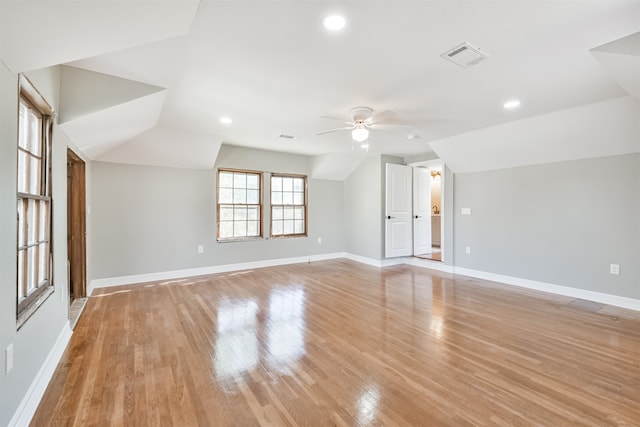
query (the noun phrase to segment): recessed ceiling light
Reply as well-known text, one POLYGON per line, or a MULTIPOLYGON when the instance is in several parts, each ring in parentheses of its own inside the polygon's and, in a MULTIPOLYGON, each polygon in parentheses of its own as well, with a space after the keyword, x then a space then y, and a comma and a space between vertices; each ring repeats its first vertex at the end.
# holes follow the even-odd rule
POLYGON ((512 109, 516 108, 520 106, 520 101, 518 100, 513 100, 504 103, 504 108, 507 109, 512 109))
POLYGON ((323 22, 323 26, 328 30, 333 31, 338 31, 344 28, 346 24, 346 21, 344 17, 339 15, 331 15, 324 18, 323 22))
POLYGON ((221 117, 220 120, 221 123, 226 124, 230 124, 232 123, 232 119, 228 117, 221 117))

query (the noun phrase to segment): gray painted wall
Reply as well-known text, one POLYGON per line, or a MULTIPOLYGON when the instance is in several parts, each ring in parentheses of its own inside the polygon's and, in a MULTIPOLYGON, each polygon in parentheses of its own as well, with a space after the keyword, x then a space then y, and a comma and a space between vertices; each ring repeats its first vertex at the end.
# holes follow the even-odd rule
MULTIPOLYGON (((211 171, 128 165, 94 162, 92 172, 93 197, 91 222, 94 233, 92 244, 94 258, 92 279, 99 279, 282 258, 313 255, 343 251, 343 182, 312 179, 308 179, 308 237, 220 243, 216 242, 216 171, 211 171), (204 245, 204 254, 197 254, 197 245, 204 245), (316 243, 319 236, 323 239, 321 244, 316 243)), ((215 167, 249 169, 270 172, 310 174, 309 157, 222 145, 215 167)), ((268 209, 265 204, 264 226, 269 223, 268 209)), ((265 195, 270 190, 265 179, 265 195)))
POLYGON ((632 298, 640 299, 640 154, 626 155, 455 175, 455 238, 454 245, 456 266, 632 298), (620 264, 620 276, 609 275, 609 263, 620 264), (471 208, 472 216, 462 216, 459 210, 463 208, 471 208), (471 246, 471 255, 465 255, 465 246, 471 246))
MULTIPOLYGON (((53 262, 55 291, 24 324, 18 332, 16 325, 16 186, 18 94, 18 78, 0 62, 0 260, 0 359, 0 425, 7 425, 49 353, 68 319, 68 287, 66 281, 66 152, 68 140, 58 127, 54 127, 52 167, 53 171, 53 262), (14 347, 14 368, 9 374, 5 374, 5 350, 11 343, 14 347)), ((27 74, 29 78, 52 106, 56 107, 58 103, 59 74, 57 67, 27 74)))
POLYGON ((404 164, 404 159, 395 156, 375 155, 364 160, 360 165, 344 182, 345 224, 345 251, 352 254, 377 260, 384 260, 385 246, 384 216, 385 210, 385 196, 386 163, 404 164))
POLYGON ((380 165, 380 156, 371 156, 363 161, 360 165, 344 182, 344 211, 345 251, 351 254, 381 260, 383 236, 380 225, 383 213, 381 209, 383 192, 380 186, 382 171, 380 165))

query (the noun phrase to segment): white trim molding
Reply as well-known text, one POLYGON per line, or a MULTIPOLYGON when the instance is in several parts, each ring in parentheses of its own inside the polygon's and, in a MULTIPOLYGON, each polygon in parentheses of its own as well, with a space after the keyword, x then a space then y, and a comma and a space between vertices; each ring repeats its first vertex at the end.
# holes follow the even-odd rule
POLYGON ((71 338, 72 332, 69 322, 67 320, 53 347, 46 358, 37 374, 8 424, 9 427, 16 427, 29 425, 33 417, 62 356, 71 338))
POLYGON ((460 267, 454 267, 454 274, 462 275, 519 287, 541 291, 569 297, 583 299, 601 303, 633 310, 640 311, 640 300, 626 297, 592 291, 566 286, 552 284, 509 276, 492 273, 460 267))
POLYGON ((90 280, 88 295, 91 295, 94 289, 108 287, 175 279, 244 270, 300 263, 307 263, 317 261, 341 258, 346 258, 346 253, 338 252, 340 253, 334 253, 275 259, 251 262, 230 264, 162 272, 90 280))
POLYGON ((403 257, 380 260, 344 252, 332 253, 289 258, 284 258, 243 263, 230 264, 181 270, 91 280, 87 294, 91 295, 93 289, 107 287, 174 279, 252 269, 341 258, 344 258, 379 268, 405 264, 439 271, 452 274, 457 274, 555 294, 588 300, 619 307, 640 311, 640 300, 576 288, 546 283, 520 278, 453 266, 440 262, 411 257, 403 257))

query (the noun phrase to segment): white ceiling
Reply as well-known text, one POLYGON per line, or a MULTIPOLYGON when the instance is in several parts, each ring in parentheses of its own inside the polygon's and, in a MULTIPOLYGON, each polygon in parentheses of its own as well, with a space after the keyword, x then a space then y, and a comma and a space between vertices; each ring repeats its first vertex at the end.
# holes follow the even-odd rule
MULTIPOLYGON (((519 165, 529 160, 521 155, 540 148, 530 134, 531 126, 545 126, 545 117, 555 126, 569 126, 551 113, 583 107, 591 115, 590 103, 612 112, 625 107, 623 117, 636 117, 636 103, 614 100, 637 94, 635 38, 615 46, 606 45, 640 30, 640 0, 629 1, 353 1, 336 3, 311 1, 163 1, 12 1, 0 0, 0 56, 14 73, 61 63, 150 85, 156 90, 134 92, 138 100, 111 102, 107 93, 92 93, 93 101, 83 102, 68 95, 61 105, 60 116, 75 117, 64 124, 74 142, 94 159, 185 167, 212 167, 221 143, 313 155, 318 177, 343 179, 365 155, 353 152, 349 132, 315 136, 318 132, 341 125, 318 116, 347 116, 350 108, 364 104, 378 112, 390 109, 415 128, 395 132, 377 131, 371 135, 369 152, 413 156, 434 151, 449 164, 460 164, 459 171, 519 165), (492 55, 490 60, 465 70, 440 58, 440 54, 466 40, 492 55), (496 156, 502 159, 464 167, 470 145, 476 156, 492 156, 502 143, 472 136, 479 130, 509 124, 511 148, 496 156), (348 22, 343 31, 329 34, 320 25, 324 15, 341 12, 348 22), (521 101, 521 108, 511 111, 503 110, 502 103, 515 97, 521 101), (109 142, 91 140, 97 132, 113 135, 109 142), (184 156, 174 156, 186 140, 193 141, 184 156), (221 115, 233 118, 231 126, 219 123, 221 115), (280 134, 298 136, 294 141, 278 138, 280 134), (35 13, 34 23, 18 18, 35 13), (139 116, 138 127, 133 124, 132 108, 139 116), (122 118, 125 132, 118 129, 122 118), (420 137, 408 140, 409 133, 420 137), (29 37, 21 37, 27 27, 29 37)), ((529 163, 616 154, 621 151, 615 141, 599 141, 572 153, 548 154, 529 163)), ((549 131, 545 151, 567 130, 549 131)))

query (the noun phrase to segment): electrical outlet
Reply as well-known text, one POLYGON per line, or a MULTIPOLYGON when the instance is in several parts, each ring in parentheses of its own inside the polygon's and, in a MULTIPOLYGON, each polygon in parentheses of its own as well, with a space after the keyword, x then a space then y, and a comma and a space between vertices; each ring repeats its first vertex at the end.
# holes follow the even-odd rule
POLYGON ((610 264, 610 274, 613 275, 619 275, 620 273, 620 268, 619 264, 610 264))
POLYGON ((5 362, 6 360, 5 373, 7 374, 13 369, 14 361, 13 344, 9 344, 5 351, 5 362))
POLYGON ((471 248, 470 246, 466 246, 465 248, 465 252, 466 254, 470 254, 471 252, 471 248))
POLYGON ((202 254, 204 251, 204 247, 203 245, 199 245, 197 248, 197 252, 200 254, 202 254))
POLYGON ((320 244, 322 243, 322 238, 320 237, 317 238, 317 243, 320 244))

